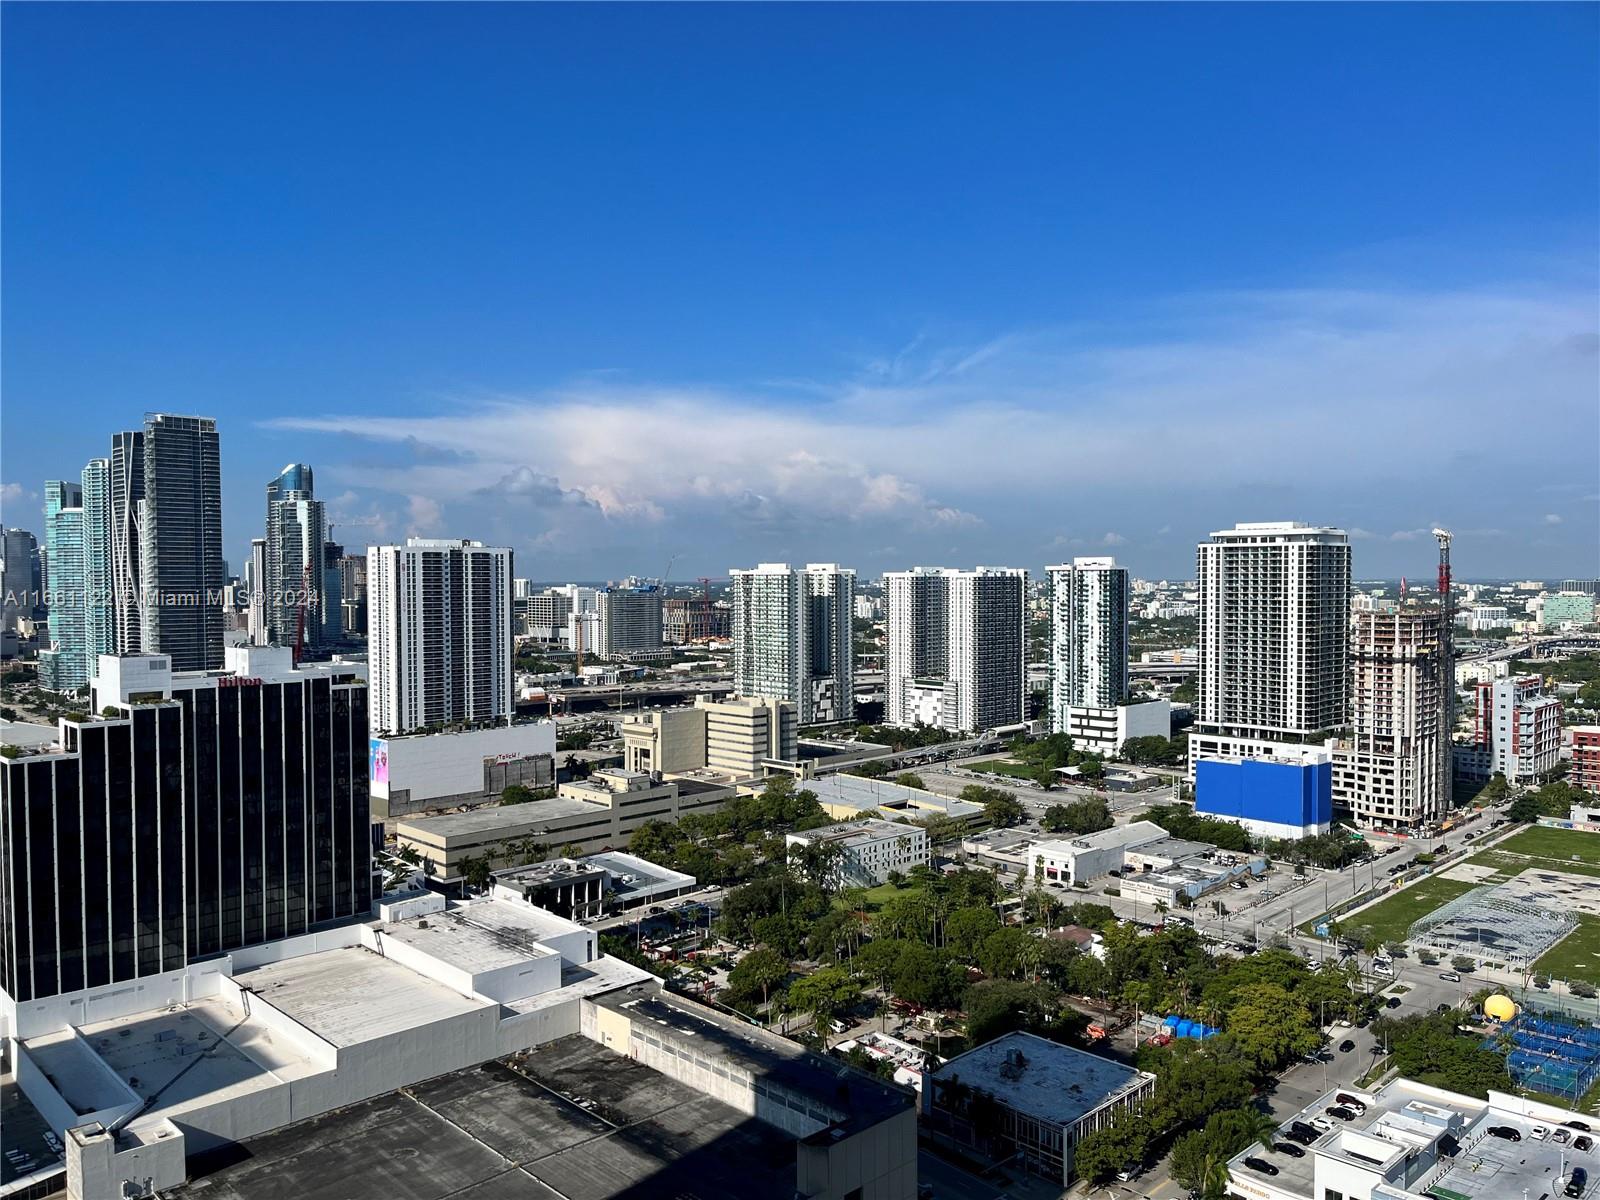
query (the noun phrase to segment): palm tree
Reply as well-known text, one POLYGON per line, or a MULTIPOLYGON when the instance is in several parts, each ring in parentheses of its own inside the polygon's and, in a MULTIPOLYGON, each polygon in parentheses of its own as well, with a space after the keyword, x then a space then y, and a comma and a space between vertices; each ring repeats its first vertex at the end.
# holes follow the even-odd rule
POLYGON ((1251 1108, 1245 1110, 1249 1120, 1245 1128, 1253 1142, 1257 1143, 1265 1149, 1271 1150, 1278 1130, 1278 1122, 1267 1112, 1261 1109, 1251 1108))
POLYGON ((1208 1151, 1203 1161, 1201 1176, 1200 1200, 1226 1200, 1230 1179, 1226 1160, 1208 1151))

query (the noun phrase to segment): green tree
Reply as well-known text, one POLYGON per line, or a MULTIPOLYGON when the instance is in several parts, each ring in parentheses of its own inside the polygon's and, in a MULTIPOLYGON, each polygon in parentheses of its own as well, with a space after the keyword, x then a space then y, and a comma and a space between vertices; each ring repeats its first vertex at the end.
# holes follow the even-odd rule
POLYGON ((1077 1175, 1093 1183, 1102 1183, 1127 1166, 1142 1163, 1148 1150, 1151 1134, 1150 1125, 1141 1111, 1124 1109, 1118 1111, 1107 1125, 1084 1136, 1075 1149, 1073 1161, 1077 1175))
POLYGON ((902 786, 926 791, 926 786, 921 776, 913 772, 904 772, 896 777, 894 782, 902 786))
POLYGON ((1487 805, 1497 805, 1503 803, 1510 794, 1510 787, 1505 775, 1501 772, 1495 772, 1487 783, 1478 794, 1477 799, 1487 805))
POLYGON ((847 971, 837 967, 823 967, 799 978, 788 988, 787 1003, 792 1010, 810 1014, 820 1034, 827 1021, 857 1003, 860 998, 860 987, 847 971))
POLYGON ((752 951, 741 959, 729 973, 727 991, 733 999, 751 997, 759 990, 763 1004, 768 1002, 770 989, 782 983, 790 973, 790 962, 779 951, 764 947, 752 951))
POLYGON ((1254 983, 1238 989, 1227 1019, 1227 1031, 1241 1050, 1264 1072, 1270 1072, 1295 1058, 1314 1052, 1321 1043, 1320 1031, 1302 1003, 1281 986, 1273 983, 1254 983))
POLYGON ((952 912, 945 922, 945 944, 952 954, 966 961, 974 961, 985 938, 999 930, 1001 922, 991 907, 962 907, 952 912))
POLYGON ((1018 978, 1023 974, 1027 952, 1037 940, 1016 927, 1000 928, 987 936, 982 943, 978 955, 979 964, 984 973, 992 978, 1018 978))

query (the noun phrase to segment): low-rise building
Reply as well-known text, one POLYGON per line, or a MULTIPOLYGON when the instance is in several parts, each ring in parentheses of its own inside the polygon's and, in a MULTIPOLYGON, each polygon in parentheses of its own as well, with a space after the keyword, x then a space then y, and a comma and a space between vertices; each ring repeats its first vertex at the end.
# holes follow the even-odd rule
POLYGON ((965 821, 978 819, 984 811, 981 805, 885 780, 841 773, 807 779, 803 786, 815 794, 822 808, 830 816, 843 821, 865 814, 922 821, 936 816, 965 821))
POLYGON ((1069 839, 1050 840, 1036 843, 1028 849, 1029 873, 1042 872, 1045 883, 1069 887, 1081 881, 1085 882, 1108 875, 1111 870, 1122 870, 1129 850, 1168 839, 1169 834, 1160 826, 1148 821, 1135 821, 1125 825, 1069 839))
POLYGON ((1554 697, 1544 694, 1539 676, 1516 676, 1475 686, 1473 731, 1467 745, 1455 747, 1456 772, 1470 780, 1486 779, 1499 772, 1512 784, 1534 783, 1550 775, 1560 763, 1562 703, 1554 697))
POLYGON ((1536 1125, 1549 1130, 1577 1120, 1584 1129, 1593 1118, 1537 1100, 1489 1090, 1486 1101, 1402 1078, 1370 1092, 1348 1085, 1327 1091, 1283 1125, 1299 1122, 1315 1131, 1314 1119, 1327 1125, 1299 1158, 1253 1144, 1228 1161, 1229 1193, 1250 1200, 1409 1200, 1444 1196, 1452 1200, 1508 1200, 1560 1196, 1573 1168, 1593 1158, 1570 1148, 1571 1134, 1559 1141, 1534 1135, 1536 1125), (1342 1103, 1352 1119, 1329 1121, 1325 1110, 1342 1103))
POLYGON ((1164 903, 1175 908, 1185 899, 1192 901, 1244 875, 1258 875, 1266 871, 1266 860, 1258 855, 1225 853, 1207 844, 1172 837, 1152 822, 1136 822, 1076 839, 1039 842, 1030 848, 1028 874, 1038 877, 1045 886, 1068 887, 1117 873, 1121 896, 1148 904, 1164 903))
POLYGON ((927 832, 919 826, 865 818, 786 835, 786 844, 791 861, 795 860, 801 851, 811 847, 827 847, 833 857, 828 866, 828 881, 836 887, 872 887, 886 882, 891 873, 907 874, 916 865, 926 865, 930 860, 927 832))
POLYGON ((1026 1033, 1015 1031, 955 1057, 926 1075, 920 1097, 923 1127, 933 1135, 997 1161, 1015 1158, 1029 1171, 1063 1187, 1072 1182, 1074 1149, 1084 1136, 1108 1125, 1118 1113, 1131 1110, 1154 1094, 1155 1075, 1026 1033))
POLYGON ((556 724, 548 720, 470 730, 369 738, 370 799, 374 820, 496 802, 507 787, 517 785, 536 789, 552 787, 555 781, 556 724))
POLYGON ((785 765, 792 766, 797 757, 797 711, 793 703, 771 698, 737 697, 720 700, 698 695, 693 706, 639 714, 623 719, 622 728, 626 769, 670 778, 679 773, 709 771, 735 781, 758 779, 785 765))
POLYGON ((1569 730, 1571 753, 1570 783, 1596 796, 1600 796, 1600 726, 1574 726, 1569 730))
POLYGON ((571 919, 590 920, 611 911, 626 910, 678 896, 698 886, 695 877, 622 852, 612 851, 575 858, 563 857, 494 872, 492 894, 508 900, 519 900, 571 919))
POLYGON ((1105 707, 1067 706, 1056 728, 1071 735, 1075 748, 1106 755, 1115 755, 1129 739, 1149 736, 1169 737, 1171 733, 1171 704, 1165 698, 1105 707))
POLYGON ((508 867, 525 860, 532 850, 567 847, 573 853, 625 846, 633 831, 650 820, 674 823, 685 813, 716 811, 735 791, 729 786, 687 779, 658 783, 638 773, 612 769, 596 771, 586 780, 562 784, 556 798, 523 804, 495 806, 400 821, 395 828, 400 850, 413 849, 427 861, 441 881, 459 880, 464 862, 486 855, 492 867, 508 867))

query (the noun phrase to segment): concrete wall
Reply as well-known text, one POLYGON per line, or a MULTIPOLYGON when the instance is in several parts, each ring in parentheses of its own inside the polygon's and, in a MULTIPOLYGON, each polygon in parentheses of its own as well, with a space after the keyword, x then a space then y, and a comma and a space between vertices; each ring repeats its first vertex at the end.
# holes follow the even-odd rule
POLYGON ((409 795, 408 804, 421 804, 437 798, 482 793, 484 785, 484 760, 495 758, 524 758, 539 755, 555 755, 557 730, 553 722, 541 722, 461 732, 373 739, 371 794, 373 801, 387 801, 392 790, 404 789, 409 795), (387 770, 378 767, 376 755, 380 745, 387 758, 387 770))
POLYGON ((233 959, 227 955, 190 964, 181 970, 17 1004, 0 991, 0 1033, 22 1040, 43 1035, 72 1026, 81 1026, 184 1003, 192 999, 217 994, 217 978, 232 970, 233 959))
POLYGON ((146 1195, 181 1185, 185 1178, 186 1145, 181 1131, 169 1121, 152 1130, 148 1139, 116 1138, 98 1124, 88 1125, 72 1131, 66 1142, 68 1195, 83 1200, 109 1200, 126 1195, 146 1195), (124 1184, 132 1184, 132 1191, 126 1191, 124 1184))
POLYGON ((7 1050, 13 1064, 17 1082, 23 1093, 45 1121, 58 1135, 81 1122, 79 1115, 61 1096, 19 1042, 12 1041, 7 1050))
POLYGON ((914 1200, 918 1184, 916 1111, 909 1109, 856 1134, 815 1146, 802 1142, 797 1149, 796 1191, 809 1200, 845 1200, 846 1195, 859 1194, 862 1200, 914 1200))

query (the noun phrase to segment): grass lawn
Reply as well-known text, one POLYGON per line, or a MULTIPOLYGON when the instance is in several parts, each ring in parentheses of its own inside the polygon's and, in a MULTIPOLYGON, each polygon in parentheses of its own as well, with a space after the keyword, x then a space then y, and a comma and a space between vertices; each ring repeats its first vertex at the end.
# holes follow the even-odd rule
POLYGON ((1557 861, 1567 866, 1575 855, 1584 863, 1600 867, 1600 833, 1545 827, 1531 827, 1497 844, 1497 850, 1557 861))
POLYGON ((1594 866, 1581 862, 1530 857, 1523 855, 1505 853, 1500 847, 1476 855, 1467 861, 1468 865, 1493 868, 1499 873, 1491 879, 1485 879, 1486 883, 1505 882, 1521 872, 1533 868, 1558 871, 1572 875, 1600 878, 1600 866, 1594 866))
POLYGON ((1431 877, 1409 887, 1369 908, 1339 919, 1345 928, 1368 927, 1383 941, 1403 940, 1412 924, 1428 913, 1477 886, 1469 882, 1436 877, 1431 877))
MULTIPOLYGON (((865 890, 867 912, 877 912, 889 898, 896 896, 916 896, 924 890, 920 885, 908 884, 898 887, 890 883, 885 883, 865 890)), ((843 901, 837 898, 834 900, 835 907, 843 907, 843 901)))
POLYGON ((989 760, 970 765, 968 769, 978 773, 987 773, 1019 778, 1033 778, 1036 768, 1010 759, 1001 759, 997 760, 989 760))
POLYGON ((1579 923, 1576 929, 1534 963, 1535 972, 1557 978, 1570 980, 1579 979, 1600 985, 1600 919, 1587 914, 1578 914, 1579 923))

